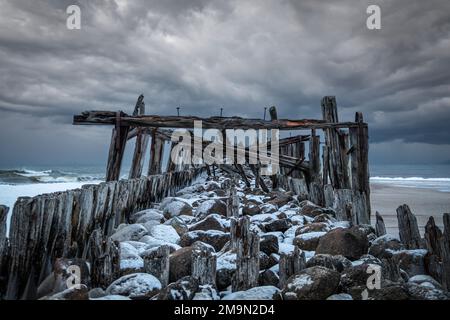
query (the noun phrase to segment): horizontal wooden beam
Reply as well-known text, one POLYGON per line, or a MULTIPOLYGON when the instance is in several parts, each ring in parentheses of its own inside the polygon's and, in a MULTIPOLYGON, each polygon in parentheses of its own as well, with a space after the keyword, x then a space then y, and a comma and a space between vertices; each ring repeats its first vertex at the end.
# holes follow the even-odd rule
MULTIPOLYGON (((272 129, 287 130, 310 129, 347 128, 362 126, 367 126, 367 124, 352 122, 328 123, 323 120, 314 120, 310 119, 294 120, 284 119, 269 121, 258 119, 246 119, 238 117, 216 117, 204 118, 192 116, 161 116, 153 115, 131 116, 124 114, 120 119, 120 124, 123 126, 137 127, 190 128, 194 128, 194 121, 202 121, 202 126, 205 130, 211 128, 220 130, 233 129, 272 129)), ((116 112, 104 111, 88 111, 74 116, 73 125, 117 125, 116 112)))

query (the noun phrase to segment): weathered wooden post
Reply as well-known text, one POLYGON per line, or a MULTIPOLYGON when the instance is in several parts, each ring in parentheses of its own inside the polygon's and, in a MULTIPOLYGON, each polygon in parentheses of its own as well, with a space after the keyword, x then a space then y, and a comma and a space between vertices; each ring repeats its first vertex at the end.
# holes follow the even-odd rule
MULTIPOLYGON (((271 178, 272 182, 272 190, 274 190, 278 189, 278 172, 274 173, 272 172, 271 178)), ((269 110, 271 121, 279 120, 278 119, 277 111, 275 106, 272 106, 269 110)), ((272 146, 271 147, 272 149, 272 146)))
POLYGON ((6 224, 9 208, 0 204, 0 301, 5 292, 6 288, 1 285, 2 283, 6 285, 6 265, 8 258, 8 245, 6 229, 6 224))
POLYGON ((445 212, 443 216, 444 232, 440 242, 441 246, 442 262, 442 284, 445 290, 450 291, 450 214, 445 212))
POLYGON ((91 235, 83 257, 85 259, 89 262, 90 266, 91 280, 92 287, 98 287, 105 288, 111 284, 118 276, 120 271, 120 246, 110 238, 104 235, 100 229, 96 229, 91 235))
POLYGON ((321 206, 325 205, 324 197, 323 184, 321 174, 320 149, 320 136, 316 135, 315 129, 313 129, 311 133, 311 138, 309 147, 310 175, 310 179, 309 192, 310 200, 314 203, 321 206))
MULTIPOLYGON (((141 178, 142 174, 144 160, 149 138, 144 129, 138 127, 134 129, 137 130, 135 148, 131 168, 129 175, 129 179, 141 178)), ((145 104, 143 100, 145 96, 140 95, 136 104, 135 110, 133 115, 145 115, 145 104)))
POLYGON ((123 126, 121 123, 121 117, 125 115, 122 111, 116 112, 116 119, 115 128, 113 128, 108 158, 106 178, 106 181, 115 181, 119 180, 121 167, 126 144, 129 130, 129 126, 123 126))
POLYGON ((151 142, 151 147, 150 162, 148 172, 148 176, 152 175, 161 174, 161 164, 163 152, 164 142, 157 134, 157 129, 154 129, 152 133, 151 142))
MULTIPOLYGON (((350 182, 348 172, 345 151, 345 145, 343 145, 343 140, 339 137, 343 135, 337 128, 329 128, 325 130, 325 141, 328 148, 329 164, 330 164, 329 173, 331 179, 331 183, 335 189, 350 189, 350 182)), ((335 97, 331 96, 327 96, 322 99, 322 110, 323 120, 329 123, 338 123, 338 115, 336 101, 335 97)))
POLYGON ((286 284, 288 279, 293 275, 297 274, 301 271, 306 268, 306 261, 305 254, 302 250, 297 247, 295 247, 294 251, 287 254, 283 253, 280 254, 279 267, 279 279, 280 277, 279 286, 282 290, 286 284))
POLYGON ((421 248, 421 243, 422 243, 418 227, 417 220, 413 213, 411 211, 408 205, 405 204, 397 208, 397 214, 399 233, 400 239, 403 243, 409 249, 416 249, 421 248))
POLYGON ((214 287, 216 286, 216 258, 214 248, 201 242, 197 242, 193 244, 192 259, 192 276, 198 280, 200 285, 206 285, 208 284, 214 287))
POLYGON ((369 145, 368 128, 364 123, 363 118, 363 113, 357 112, 355 116, 355 122, 359 125, 356 127, 352 127, 349 129, 350 141, 351 146, 349 150, 351 162, 352 189, 356 197, 361 197, 365 203, 364 207, 357 211, 358 216, 357 219, 360 224, 370 224, 371 207, 370 198, 370 194, 368 158, 369 145))
POLYGON ((232 281, 232 291, 234 292, 249 289, 258 286, 259 268, 259 237, 257 233, 250 229, 250 217, 245 216, 238 220, 234 218, 231 221, 231 241, 237 250, 236 271, 232 281))
POLYGON ((378 211, 376 213, 376 225, 375 223, 376 236, 378 237, 382 236, 386 234, 386 229, 384 221, 382 217, 378 211))
POLYGON ((168 245, 164 245, 154 250, 151 249, 143 253, 142 257, 144 261, 144 268, 145 272, 153 275, 160 280, 161 284, 163 288, 168 285, 169 281, 169 264, 170 248, 168 245))

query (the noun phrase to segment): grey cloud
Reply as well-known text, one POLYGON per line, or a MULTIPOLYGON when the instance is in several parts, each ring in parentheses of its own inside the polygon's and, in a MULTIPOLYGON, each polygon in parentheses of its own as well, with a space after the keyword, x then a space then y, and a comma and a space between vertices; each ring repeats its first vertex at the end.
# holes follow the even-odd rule
POLYGON ((0 157, 0 164, 28 157, 32 161, 31 153, 23 151, 41 145, 50 154, 61 161, 84 160, 88 155, 95 161, 103 161, 104 155, 93 151, 105 149, 109 136, 107 130, 90 127, 81 129, 71 127, 71 115, 87 109, 119 109, 131 111, 138 94, 145 93, 148 113, 174 114, 176 106, 182 106, 183 114, 216 115, 223 106, 226 115, 262 117, 264 106, 277 105, 281 117, 307 118, 320 116, 320 98, 325 95, 336 95, 340 106, 341 119, 352 120, 355 111, 363 111, 370 126, 371 141, 378 143, 418 143, 422 146, 436 144, 448 149, 450 110, 448 89, 450 85, 450 4, 447 0, 353 1, 293 1, 205 1, 138 1, 108 0, 102 1, 0 0, 0 111, 0 126, 3 136, 14 133, 15 139, 0 139, 0 148, 12 154, 0 157), (75 3, 82 8, 82 31, 70 31, 65 28, 66 6, 75 3), (366 9, 369 4, 379 4, 382 9, 382 30, 370 31, 365 28, 366 9), (72 137, 69 150, 63 153, 51 150, 50 144, 67 149, 66 137, 72 137), (46 137, 47 131, 58 132, 58 136, 46 137), (17 131, 18 123, 26 128, 17 131), (27 127, 32 124, 36 127, 34 131, 27 127))

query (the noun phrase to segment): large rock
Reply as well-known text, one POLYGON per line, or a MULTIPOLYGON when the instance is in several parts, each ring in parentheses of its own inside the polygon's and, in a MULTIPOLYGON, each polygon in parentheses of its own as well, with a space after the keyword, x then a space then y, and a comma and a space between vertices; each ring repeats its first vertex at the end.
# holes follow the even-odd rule
POLYGON ((230 286, 234 275, 236 270, 236 253, 229 251, 221 253, 217 256, 216 278, 216 284, 219 290, 223 290, 230 286))
POLYGON ((396 238, 389 235, 383 235, 383 236, 376 238, 372 243, 369 249, 368 253, 373 256, 380 258, 387 256, 391 256, 393 251, 397 251, 405 249, 404 245, 400 242, 400 240, 396 238))
POLYGON ((271 269, 267 269, 259 274, 259 279, 258 279, 260 287, 261 286, 272 286, 277 287, 279 283, 279 277, 277 273, 273 270, 271 269))
POLYGON ((311 258, 307 261, 306 266, 308 268, 316 266, 321 266, 336 271, 340 273, 346 269, 352 267, 352 262, 340 254, 335 256, 327 254, 317 254, 311 258))
POLYGON ((317 246, 318 246, 320 239, 327 233, 323 232, 311 232, 309 233, 301 234, 297 236, 293 239, 293 244, 303 250, 311 251, 315 251, 317 246))
POLYGON ((261 213, 261 208, 256 204, 252 202, 248 202, 242 207, 242 211, 243 215, 246 215, 253 216, 261 213))
POLYGON ((442 290, 421 284, 413 283, 407 283, 405 286, 409 296, 409 300, 450 300, 450 294, 445 292, 442 290))
POLYGON ((279 219, 266 223, 263 224, 264 228, 266 231, 267 232, 284 232, 288 230, 292 225, 289 219, 279 219))
POLYGON ((164 217, 161 211, 156 209, 148 209, 143 211, 142 211, 137 214, 136 215, 140 214, 135 222, 136 223, 138 223, 143 224, 147 222, 152 221, 156 224, 163 223, 164 221, 164 217))
MULTIPOLYGON (((157 239, 151 236, 147 235, 140 239, 139 243, 144 243, 146 247, 140 248, 138 249, 139 253, 139 254, 150 249, 159 247, 163 245, 168 245, 170 248, 171 252, 173 252, 181 248, 179 245, 169 242, 163 240, 157 239)), ((133 243, 137 243, 135 242, 130 242, 133 243)))
POLYGON ((260 250, 270 256, 272 253, 276 253, 275 254, 279 252, 279 241, 278 237, 272 234, 262 234, 260 237, 260 250))
POLYGON ((328 224, 323 222, 315 222, 317 223, 312 223, 302 227, 298 228, 295 233, 296 236, 299 235, 307 233, 316 232, 326 232, 330 231, 330 228, 328 224))
POLYGON ((327 214, 332 216, 334 215, 334 211, 330 209, 323 208, 307 200, 300 202, 300 207, 299 214, 307 216, 314 218, 315 217, 323 214, 327 214))
POLYGON ((210 300, 220 300, 220 296, 218 294, 216 289, 210 285, 200 285, 199 287, 199 291, 195 293, 195 294, 192 300, 203 300, 201 301, 210 300))
POLYGON ((340 228, 332 230, 320 238, 316 251, 317 254, 321 254, 342 255, 351 260, 355 260, 368 252, 369 242, 367 238, 358 228, 353 227, 348 229, 340 228))
POLYGON ((133 246, 127 242, 120 242, 120 265, 121 275, 143 272, 144 262, 141 256, 140 258, 139 251, 133 246))
POLYGON ((88 289, 86 285, 81 285, 77 286, 74 286, 56 294, 49 297, 42 299, 45 300, 89 300, 89 298, 88 289))
POLYGON ((416 275, 408 279, 409 284, 410 283, 414 283, 420 285, 425 284, 426 287, 429 287, 438 289, 442 289, 442 288, 441 284, 432 277, 431 276, 422 274, 423 275, 416 275))
POLYGON ((147 299, 152 297, 156 294, 161 290, 161 284, 159 280, 155 277, 149 274, 143 273, 136 273, 128 275, 122 277, 113 282, 106 290, 106 295, 119 295, 126 296, 132 299, 147 299))
POLYGON ((169 258, 169 281, 174 282, 184 277, 191 275, 192 261, 192 253, 193 249, 191 245, 190 247, 185 247, 178 250, 171 254, 169 258))
POLYGON ((275 191, 271 192, 271 199, 267 202, 280 208, 289 203, 293 199, 292 195, 282 192, 278 191, 275 191))
POLYGON ((115 241, 121 242, 126 241, 138 241, 144 236, 148 234, 147 230, 143 225, 139 224, 130 224, 132 225, 127 225, 122 227, 111 236, 111 239, 115 241))
POLYGON ((188 225, 187 224, 183 219, 178 216, 173 218, 172 218, 165 222, 164 224, 167 225, 172 226, 178 234, 180 236, 189 231, 188 225))
POLYGON ((426 270, 425 265, 425 257, 427 254, 427 250, 423 249, 417 249, 415 250, 403 250, 394 252, 392 258, 397 265, 408 274, 409 277, 414 277, 412 276, 424 274, 426 270))
POLYGON ((168 219, 178 216, 183 215, 192 215, 192 206, 190 205, 186 202, 179 200, 173 200, 168 203, 163 205, 162 204, 163 209, 163 213, 165 218, 168 219))
POLYGON ((204 231, 212 230, 216 230, 224 232, 227 230, 227 224, 225 220, 220 215, 216 214, 211 214, 202 220, 194 224, 189 227, 189 231, 203 230, 204 231))
POLYGON ((288 279, 288 281, 282 293, 284 300, 324 300, 336 292, 338 288, 340 279, 340 274, 337 272, 324 267, 316 266, 304 270, 288 279))
POLYGON ((215 230, 203 231, 202 229, 197 231, 191 231, 186 233, 181 237, 180 244, 182 247, 191 246, 194 242, 199 241, 203 242, 212 246, 213 246, 216 251, 220 251, 223 247, 230 239, 230 234, 215 230))
POLYGON ((261 287, 257 287, 244 291, 238 291, 225 296, 222 300, 272 300, 279 295, 280 290, 274 286, 265 286, 261 287))
POLYGON ((192 300, 199 288, 198 280, 190 276, 187 276, 175 282, 170 284, 160 292, 158 296, 158 300, 192 300))
POLYGON ((168 225, 155 225, 149 228, 149 235, 156 239, 171 243, 176 244, 180 241, 180 237, 177 232, 172 226, 168 225))
POLYGON ((211 214, 218 214, 222 216, 226 216, 227 214, 227 207, 225 202, 221 200, 217 199, 210 199, 212 200, 207 200, 200 204, 200 205, 196 210, 196 216, 200 218, 204 218, 211 214))
POLYGON ((327 298, 326 300, 333 300, 337 301, 348 300, 353 300, 352 296, 348 294, 344 293, 339 293, 341 294, 334 294, 327 298))

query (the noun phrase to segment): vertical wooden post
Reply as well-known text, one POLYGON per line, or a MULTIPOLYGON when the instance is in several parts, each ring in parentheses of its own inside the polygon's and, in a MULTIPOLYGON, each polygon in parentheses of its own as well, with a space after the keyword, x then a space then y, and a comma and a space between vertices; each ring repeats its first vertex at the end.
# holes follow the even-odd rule
MULTIPOLYGON (((6 225, 9 208, 5 206, 0 205, 0 279, 7 276, 6 273, 6 264, 8 260, 8 244, 6 230, 6 225)), ((2 298, 2 293, 4 293, 6 289, 6 281, 0 281, 0 301, 2 298), (4 283, 5 287, 2 286, 2 282, 4 283)))
MULTIPOLYGON (((147 134, 145 133, 143 129, 138 127, 137 129, 136 127, 137 133, 135 147, 132 163, 131 169, 129 175, 129 179, 133 179, 140 178, 142 175, 144 160, 149 138, 147 134)), ((141 115, 145 115, 145 104, 143 100, 145 96, 141 95, 138 99, 135 109, 135 113, 141 115)))
POLYGON ((238 220, 236 219, 232 219, 231 232, 232 243, 236 243, 237 249, 236 271, 232 281, 232 291, 234 292, 249 289, 258 286, 259 270, 259 237, 257 233, 250 229, 250 217, 245 216, 238 220))
POLYGON ((442 263, 442 284, 445 290, 450 291, 450 213, 444 213, 443 217, 444 231, 440 241, 441 245, 442 263))
POLYGON ((368 127, 363 125, 363 115, 359 111, 355 116, 355 121, 360 125, 357 127, 349 129, 350 141, 351 146, 349 150, 351 162, 352 189, 355 195, 359 194, 364 195, 366 203, 365 205, 366 209, 365 212, 359 212, 359 219, 361 223, 370 224, 371 209, 370 196, 368 157, 369 144, 368 143, 368 127))
MULTIPOLYGON (((277 111, 275 106, 272 106, 269 110, 271 121, 278 120, 277 111)), ((276 173, 271 175, 272 185, 272 190, 276 190, 278 187, 278 174, 276 173)))
POLYGON ((376 221, 375 228, 377 237, 378 237, 382 236, 386 234, 386 229, 384 221, 382 217, 378 211, 376 213, 376 221))
POLYGON ((163 140, 157 135, 157 129, 154 129, 152 133, 151 153, 150 158, 150 162, 148 172, 148 176, 152 175, 161 174, 161 166, 162 156, 164 144, 163 140))
POLYGON ((310 149, 309 153, 310 169, 310 181, 309 188, 310 200, 314 203, 321 206, 325 205, 324 201, 323 184, 321 174, 320 151, 320 137, 317 135, 315 130, 312 130, 310 143, 309 147, 310 149))
MULTIPOLYGON (((328 147, 330 164, 329 172, 331 180, 331 183, 335 189, 346 189, 350 188, 350 184, 346 160, 346 156, 343 152, 344 146, 342 146, 341 132, 334 128, 325 129, 325 136, 326 146, 328 147)), ((322 99, 322 108, 323 120, 330 123, 338 123, 338 115, 336 101, 335 97, 327 96, 322 99)))
POLYGON ((216 258, 214 250, 212 247, 201 242, 197 242, 193 244, 192 259, 192 276, 198 280, 200 285, 205 285, 209 284, 215 287, 216 279, 216 258))
POLYGON ((280 279, 279 282, 279 286, 282 290, 286 284, 288 279, 293 275, 297 274, 301 271, 306 268, 306 262, 305 253, 297 247, 295 247, 294 251, 287 254, 283 253, 280 255, 279 268, 279 275, 280 279))
POLYGON ((413 213, 411 211, 408 205, 405 204, 397 208, 397 214, 399 233, 400 239, 407 248, 408 249, 416 249, 421 248, 421 239, 418 227, 417 220, 413 213))
POLYGON ((129 130, 129 126, 121 126, 121 116, 124 116, 123 112, 119 111, 116 115, 116 125, 114 129, 113 127, 107 167, 106 181, 115 181, 119 180, 121 167, 129 130))
POLYGON ((169 282, 169 266, 170 246, 164 245, 154 250, 146 251, 142 256, 144 260, 144 268, 145 272, 154 275, 160 281, 163 288, 167 286, 169 282))

